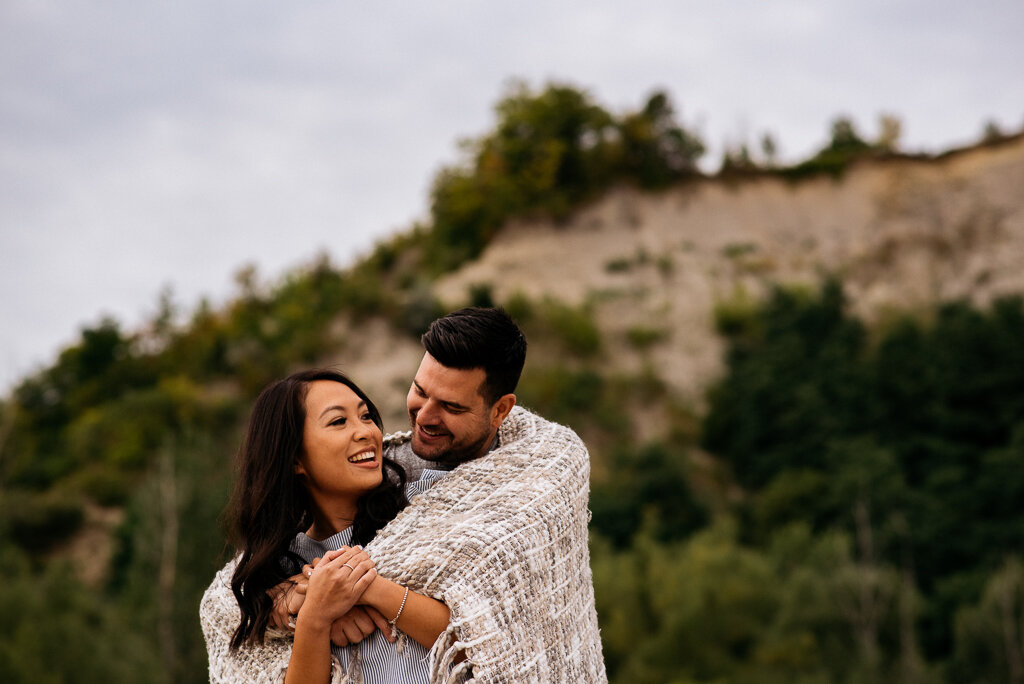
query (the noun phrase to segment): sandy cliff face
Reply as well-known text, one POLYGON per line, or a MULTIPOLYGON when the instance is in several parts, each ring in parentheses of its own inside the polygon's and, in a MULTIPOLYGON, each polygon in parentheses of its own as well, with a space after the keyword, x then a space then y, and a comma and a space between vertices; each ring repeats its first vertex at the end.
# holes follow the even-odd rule
POLYGON ((889 309, 906 309, 937 301, 966 297, 981 304, 1000 294, 1024 292, 1024 135, 995 146, 974 148, 931 160, 892 159, 863 162, 849 169, 840 181, 822 177, 794 183, 768 176, 729 183, 718 180, 702 181, 653 195, 619 188, 563 223, 510 223, 479 259, 436 283, 435 292, 448 307, 463 304, 472 285, 490 284, 497 302, 516 292, 538 299, 549 296, 571 303, 589 302, 610 342, 605 357, 626 372, 652 366, 675 390, 699 403, 704 388, 721 370, 721 342, 712 328, 715 304, 746 296, 761 297, 773 282, 818 284, 822 273, 841 274, 854 307, 869 318, 889 309), (627 332, 640 328, 665 331, 665 339, 640 350, 626 343, 627 332))

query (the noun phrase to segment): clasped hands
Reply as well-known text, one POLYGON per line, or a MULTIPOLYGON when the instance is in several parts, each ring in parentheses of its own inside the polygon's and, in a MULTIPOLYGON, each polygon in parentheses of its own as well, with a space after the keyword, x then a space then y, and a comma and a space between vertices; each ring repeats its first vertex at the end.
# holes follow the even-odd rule
POLYGON ((393 642, 389 622, 380 612, 370 606, 360 604, 363 594, 377 576, 373 562, 362 547, 345 547, 332 551, 302 567, 300 574, 295 575, 268 591, 275 603, 269 625, 284 629, 294 629, 295 621, 306 616, 331 622, 331 643, 342 647, 362 641, 379 628, 387 639, 393 642))

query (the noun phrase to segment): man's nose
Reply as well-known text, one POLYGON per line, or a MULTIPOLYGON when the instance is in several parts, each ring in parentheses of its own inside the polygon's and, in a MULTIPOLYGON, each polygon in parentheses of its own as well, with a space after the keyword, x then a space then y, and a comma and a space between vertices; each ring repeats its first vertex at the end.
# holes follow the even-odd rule
POLYGON ((421 424, 433 424, 436 420, 438 416, 438 408, 436 403, 428 399, 423 402, 417 413, 417 422, 421 424))

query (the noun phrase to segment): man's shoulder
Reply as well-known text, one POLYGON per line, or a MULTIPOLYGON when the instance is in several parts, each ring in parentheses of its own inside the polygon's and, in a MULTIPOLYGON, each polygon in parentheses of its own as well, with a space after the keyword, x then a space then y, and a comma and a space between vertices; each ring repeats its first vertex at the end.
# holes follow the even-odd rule
POLYGON ((407 447, 411 452, 411 443, 412 431, 402 431, 386 434, 383 438, 383 444, 385 452, 390 456, 391 452, 402 447, 407 447))
POLYGON ((407 480, 411 482, 419 479, 423 470, 431 466, 430 462, 416 456, 412 449, 411 432, 402 432, 387 435, 384 440, 384 455, 402 466, 406 473, 407 480))
POLYGON ((582 440, 572 428, 547 419, 528 408, 516 405, 503 423, 499 431, 499 436, 502 445, 513 443, 521 439, 540 434, 549 435, 559 435, 564 439, 582 444, 582 440))

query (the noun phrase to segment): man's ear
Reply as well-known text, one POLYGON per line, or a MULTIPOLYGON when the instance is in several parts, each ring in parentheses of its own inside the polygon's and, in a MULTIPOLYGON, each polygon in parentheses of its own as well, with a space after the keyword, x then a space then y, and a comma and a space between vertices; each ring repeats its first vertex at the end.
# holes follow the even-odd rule
POLYGON ((499 398, 492 407, 491 412, 491 422, 492 428, 498 428, 509 414, 516 403, 516 396, 513 394, 506 394, 499 398))

